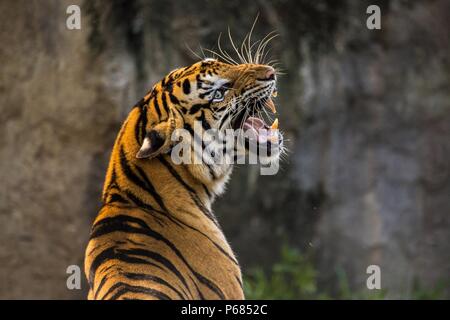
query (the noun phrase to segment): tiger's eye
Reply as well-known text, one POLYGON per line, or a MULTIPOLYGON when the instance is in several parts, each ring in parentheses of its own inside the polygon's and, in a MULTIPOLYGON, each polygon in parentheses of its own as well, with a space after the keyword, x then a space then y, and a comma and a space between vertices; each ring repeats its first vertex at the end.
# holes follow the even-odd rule
POLYGON ((214 98, 217 99, 219 99, 223 97, 223 92, 221 91, 216 91, 214 98))

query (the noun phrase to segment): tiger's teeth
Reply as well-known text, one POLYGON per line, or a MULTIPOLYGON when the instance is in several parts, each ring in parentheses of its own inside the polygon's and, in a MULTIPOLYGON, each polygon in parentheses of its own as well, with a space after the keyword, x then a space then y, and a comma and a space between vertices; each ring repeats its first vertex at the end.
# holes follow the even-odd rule
POLYGON ((277 91, 273 91, 272 96, 273 97, 277 97, 278 93, 277 91))
POLYGON ((271 126, 271 129, 278 129, 278 118, 276 118, 271 126))
POLYGON ((276 113, 276 109, 274 104, 272 100, 273 99, 267 99, 265 105, 267 107, 274 113, 276 113))

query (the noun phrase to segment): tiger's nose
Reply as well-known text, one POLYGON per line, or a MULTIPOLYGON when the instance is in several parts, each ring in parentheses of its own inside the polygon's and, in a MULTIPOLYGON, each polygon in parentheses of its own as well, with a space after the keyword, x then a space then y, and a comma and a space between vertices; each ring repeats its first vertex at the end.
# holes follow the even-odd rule
POLYGON ((269 68, 268 72, 267 70, 265 76, 267 80, 275 80, 275 69, 273 67, 269 67, 269 68))

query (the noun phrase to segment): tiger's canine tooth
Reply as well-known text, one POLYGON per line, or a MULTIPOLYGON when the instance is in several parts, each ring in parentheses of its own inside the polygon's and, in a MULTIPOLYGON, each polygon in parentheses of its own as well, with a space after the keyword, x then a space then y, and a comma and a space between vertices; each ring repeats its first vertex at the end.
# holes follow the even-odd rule
POLYGON ((271 126, 271 129, 278 129, 278 118, 276 118, 271 126))
POLYGON ((266 99, 265 106, 267 107, 274 113, 276 113, 276 108, 272 100, 273 99, 268 99, 267 101, 266 99))
POLYGON ((277 91, 273 91, 272 96, 273 97, 277 97, 278 93, 277 91))

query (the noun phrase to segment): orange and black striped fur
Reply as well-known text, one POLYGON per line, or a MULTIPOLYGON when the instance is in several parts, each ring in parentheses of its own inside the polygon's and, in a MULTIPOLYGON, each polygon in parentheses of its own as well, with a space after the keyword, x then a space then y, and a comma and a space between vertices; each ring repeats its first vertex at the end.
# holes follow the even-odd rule
POLYGON ((265 65, 251 64, 232 65, 211 59, 206 59, 190 66, 173 71, 156 85, 132 110, 122 126, 114 145, 105 181, 102 199, 103 206, 94 222, 85 257, 85 270, 90 287, 88 299, 244 299, 240 267, 211 210, 211 205, 215 197, 222 192, 231 172, 232 164, 173 164, 170 152, 174 146, 170 136, 178 129, 183 128, 193 134, 194 121, 201 121, 203 129, 214 128, 222 129, 239 126, 235 121, 251 114, 248 110, 260 107, 256 102, 250 105, 244 101, 262 101, 269 98, 275 90, 274 68, 265 65))

